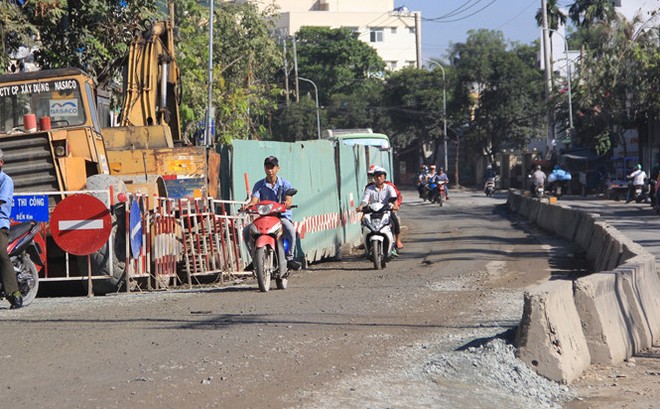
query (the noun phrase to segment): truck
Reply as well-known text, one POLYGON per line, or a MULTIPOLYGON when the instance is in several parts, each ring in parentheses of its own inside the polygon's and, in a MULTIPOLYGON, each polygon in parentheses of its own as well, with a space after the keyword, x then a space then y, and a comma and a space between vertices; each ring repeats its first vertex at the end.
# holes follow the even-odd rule
MULTIPOLYGON (((122 192, 140 193, 175 198, 216 194, 217 181, 208 183, 207 148, 186 144, 182 137, 179 114, 180 94, 180 75, 174 52, 173 25, 171 21, 160 21, 152 24, 132 42, 125 67, 121 113, 118 127, 103 126, 110 124, 109 103, 96 103, 101 93, 91 77, 80 69, 68 68, 0 75, 0 147, 5 153, 6 162, 4 170, 13 178, 16 192, 47 192, 51 209, 70 191, 113 189, 116 204, 122 192)), ((113 206, 114 229, 109 242, 91 257, 93 274, 112 275, 108 280, 94 280, 94 292, 103 294, 116 288, 124 271, 125 245, 122 206, 113 206)), ((210 152, 212 163, 219 164, 219 156, 210 152)), ((80 264, 81 275, 86 275, 87 262, 80 264)))

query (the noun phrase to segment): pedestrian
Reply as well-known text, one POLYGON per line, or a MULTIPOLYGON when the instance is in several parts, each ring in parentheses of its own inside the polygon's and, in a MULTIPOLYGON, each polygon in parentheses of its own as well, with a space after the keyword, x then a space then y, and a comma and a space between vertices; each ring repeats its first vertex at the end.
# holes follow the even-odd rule
MULTIPOLYGON (((281 215, 281 220, 285 235, 290 245, 286 252, 287 268, 291 270, 301 270, 301 263, 294 260, 294 254, 296 239, 296 232, 292 222, 292 213, 290 209, 292 202, 292 197, 284 194, 293 187, 290 182, 278 176, 280 168, 278 159, 274 156, 268 156, 264 161, 264 169, 266 177, 256 182, 253 187, 250 200, 242 209, 254 205, 260 201, 268 200, 280 203, 286 203, 288 210, 281 215)), ((248 230, 249 226, 246 226, 243 232, 244 241, 248 246, 253 245, 250 239, 248 230)), ((246 269, 252 268, 252 262, 246 269)))
POLYGON ((9 240, 10 218, 13 201, 13 195, 14 187, 13 180, 2 169, 4 165, 4 153, 0 148, 0 272, 6 296, 11 305, 10 309, 18 309, 23 307, 23 300, 22 295, 19 290, 16 275, 7 250, 9 240))

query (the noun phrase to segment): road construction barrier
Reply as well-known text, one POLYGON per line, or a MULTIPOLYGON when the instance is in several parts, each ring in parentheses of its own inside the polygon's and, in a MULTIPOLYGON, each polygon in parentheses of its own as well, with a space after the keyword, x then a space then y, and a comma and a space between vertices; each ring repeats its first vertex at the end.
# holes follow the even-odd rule
MULTIPOLYGON (((84 190, 83 191, 15 193, 16 208, 21 211, 13 216, 18 221, 32 220, 42 222, 42 233, 50 251, 46 268, 40 274, 40 281, 47 282, 97 280, 107 280, 115 278, 114 263, 109 263, 110 275, 89 275, 81 271, 82 259, 63 250, 50 237, 50 213, 48 196, 62 197, 77 194, 88 194, 105 198, 105 203, 110 211, 117 206, 125 206, 125 219, 113 222, 126 224, 125 253, 124 270, 117 289, 124 283, 126 292, 138 289, 157 290, 183 284, 191 286, 204 280, 223 281, 225 277, 246 274, 242 272, 247 262, 245 250, 242 246, 240 233, 247 220, 245 215, 238 215, 237 209, 244 202, 228 201, 206 198, 174 199, 163 197, 125 193, 123 203, 112 203, 114 192, 103 190, 98 191, 84 190), (45 204, 43 209, 28 211, 20 207, 20 203, 36 197, 45 204)), ((110 245, 108 258, 112 260, 115 247, 110 245)))
POLYGON ((519 357, 540 375, 559 382, 571 383, 591 364, 616 364, 660 342, 660 279, 656 270, 656 258, 641 246, 625 236, 598 216, 558 204, 550 204, 546 201, 526 197, 518 191, 510 190, 507 206, 549 232, 571 241, 584 251, 588 262, 595 272, 587 276, 543 284, 526 292, 523 315, 516 339, 519 357))

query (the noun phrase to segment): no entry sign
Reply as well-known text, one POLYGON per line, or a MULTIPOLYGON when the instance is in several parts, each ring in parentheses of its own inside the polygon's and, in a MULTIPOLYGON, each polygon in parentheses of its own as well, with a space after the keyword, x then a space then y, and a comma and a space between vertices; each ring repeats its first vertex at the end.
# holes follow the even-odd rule
POLYGON ((72 254, 81 256, 91 254, 100 249, 107 241, 110 235, 112 227, 112 220, 108 209, 104 203, 95 197, 84 194, 77 194, 66 198, 57 205, 51 215, 50 227, 52 236, 57 245, 64 250, 72 254))

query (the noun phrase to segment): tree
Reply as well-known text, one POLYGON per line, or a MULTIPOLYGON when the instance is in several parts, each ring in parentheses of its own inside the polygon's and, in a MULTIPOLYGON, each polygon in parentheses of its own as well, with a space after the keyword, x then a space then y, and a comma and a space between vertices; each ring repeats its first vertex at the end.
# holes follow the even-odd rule
POLYGON ((34 44, 36 35, 39 31, 29 22, 19 6, 12 1, 0 2, 0 66, 5 67, 9 66, 9 58, 10 54, 16 53, 21 46, 30 46, 34 44))
POLYGON ((486 30, 471 31, 466 42, 455 44, 451 51, 451 57, 456 69, 461 93, 471 101, 469 122, 464 131, 464 136, 475 153, 484 154, 492 163, 495 153, 505 148, 525 148, 529 140, 539 134, 543 117, 542 74, 535 66, 536 60, 536 49, 531 46, 513 44, 512 49, 508 49, 501 32, 486 30))
POLYGON ((302 27, 296 35, 299 72, 300 76, 313 80, 319 88, 319 100, 321 105, 327 105, 331 95, 340 93, 349 94, 354 87, 369 78, 380 75, 384 72, 385 64, 374 48, 358 39, 357 34, 345 28, 337 29, 332 29, 320 27, 302 27))
POLYGON ((100 84, 105 84, 113 77, 127 55, 130 44, 135 35, 146 28, 145 23, 150 18, 157 18, 165 15, 158 11, 156 0, 123 0, 119 1, 101 0, 75 0, 61 1, 36 0, 24 3, 23 14, 33 25, 39 28, 40 45, 35 52, 35 59, 42 68, 76 67, 84 70, 100 84))
POLYGON ((569 15, 572 21, 577 25, 581 27, 588 28, 599 22, 607 22, 612 20, 616 17, 616 13, 613 0, 576 0, 569 9, 569 15))
MULTIPOLYGON (((216 109, 216 132, 221 142, 228 143, 231 139, 266 138, 269 133, 267 126, 270 113, 275 107, 276 98, 282 91, 274 81, 274 75, 278 70, 282 55, 270 33, 272 28, 268 21, 270 10, 259 12, 255 6, 250 4, 224 4, 214 9, 215 17, 213 51, 213 104, 216 109)), ((194 123, 205 117, 208 91, 208 9, 200 7, 196 0, 177 2, 177 25, 179 29, 178 59, 185 91, 182 113, 184 120, 194 123)))
MULTIPOLYGON (((567 20, 567 15, 562 12, 557 3, 557 0, 547 0, 546 4, 547 8, 548 28, 555 30, 561 25, 565 24, 567 20)), ((535 18, 539 27, 543 27, 542 8, 541 8, 536 12, 535 18)), ((552 36, 553 32, 551 31, 548 35, 552 36)))
POLYGON ((576 94, 576 100, 579 106, 577 117, 578 142, 595 147, 599 153, 605 153, 615 144, 623 141, 622 134, 627 129, 645 127, 649 121, 660 117, 660 103, 656 92, 660 87, 660 64, 660 29, 656 28, 646 30, 642 29, 642 22, 638 19, 630 21, 616 19, 607 24, 601 24, 602 39, 597 49, 589 49, 585 54, 584 61, 578 73, 579 87, 576 94))
POLYGON ((396 148, 401 149, 414 144, 419 144, 440 138, 442 134, 442 76, 437 72, 412 68, 404 68, 389 75, 383 93, 383 103, 387 108, 390 118, 392 143, 396 148))

